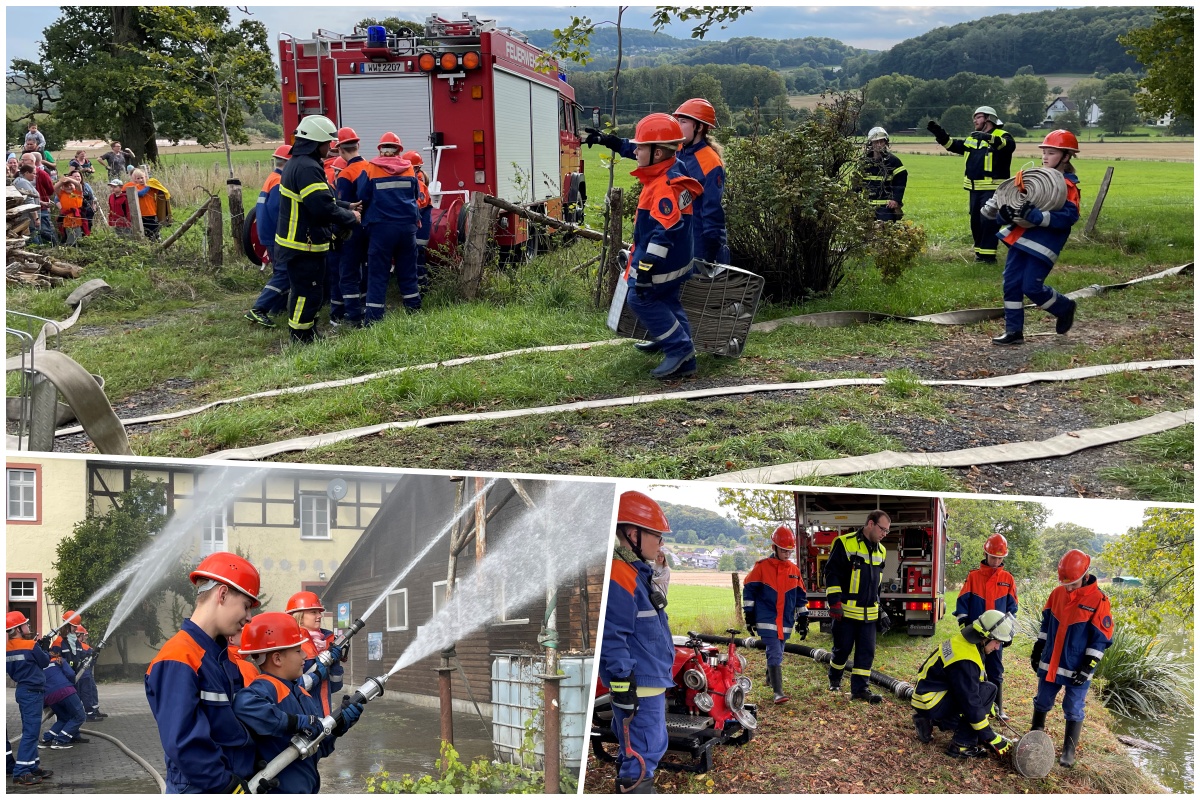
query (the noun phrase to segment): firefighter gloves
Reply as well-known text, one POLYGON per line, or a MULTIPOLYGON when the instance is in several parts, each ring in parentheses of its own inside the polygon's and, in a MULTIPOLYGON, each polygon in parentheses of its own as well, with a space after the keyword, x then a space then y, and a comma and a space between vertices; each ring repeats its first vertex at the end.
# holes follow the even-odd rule
POLYGON ((584 129, 588 135, 583 142, 589 147, 595 144, 599 144, 615 152, 619 151, 622 147, 623 143, 619 137, 611 134, 605 134, 594 128, 588 127, 584 129))
POLYGON ((1039 639, 1035 644, 1031 656, 1031 667, 1034 672, 1037 673, 1040 665, 1041 657, 1045 644, 1045 640, 1039 639))
POLYGON ((609 687, 613 706, 621 709, 628 714, 636 713, 639 704, 636 681, 632 673, 626 678, 612 680, 609 687))
POLYGON ((1025 201, 1020 208, 1018 212, 1018 216, 1035 226, 1039 226, 1042 222, 1044 217, 1044 213, 1029 201, 1025 201))
POLYGON ((927 125, 927 129, 933 134, 938 144, 943 146, 950 141, 950 135, 934 120, 930 120, 927 125))
POLYGON ((328 650, 334 661, 344 661, 348 655, 348 652, 343 652, 342 648, 335 645, 330 645, 328 650))
POLYGON ((324 728, 319 717, 311 715, 301 716, 296 718, 295 731, 300 733, 310 740, 315 738, 324 732, 324 728))
POLYGON ((802 615, 797 617, 794 627, 794 629, 799 635, 802 640, 806 640, 809 630, 809 619, 807 615, 802 615))
POLYGON ((343 705, 341 716, 341 720, 335 731, 335 736, 339 737, 346 733, 361 717, 363 706, 362 702, 354 702, 343 705))
POLYGON ((838 620, 843 619, 844 614, 843 609, 843 604, 840 602, 835 602, 830 605, 829 610, 829 615, 831 619, 838 620))
POLYGON ((886 634, 892 629, 892 622, 890 616, 882 609, 880 609, 880 615, 877 621, 877 629, 880 634, 886 634))
POLYGON ((750 636, 757 636, 757 628, 756 623, 747 621, 746 626, 747 631, 750 636))
POLYGON ((222 793, 235 794, 249 794, 249 787, 246 781, 235 774, 231 774, 231 780, 222 793))

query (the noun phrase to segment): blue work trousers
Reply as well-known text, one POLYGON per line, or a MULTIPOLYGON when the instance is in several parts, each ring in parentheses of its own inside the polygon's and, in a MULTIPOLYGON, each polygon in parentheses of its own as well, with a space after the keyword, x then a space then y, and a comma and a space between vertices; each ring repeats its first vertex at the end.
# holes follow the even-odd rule
POLYGON ((15 759, 13 770, 14 777, 32 772, 39 767, 38 743, 41 723, 44 693, 40 691, 18 686, 15 693, 15 698, 20 711, 22 732, 15 759))
POLYGON ((685 358, 694 353, 690 324, 681 301, 681 295, 687 276, 665 283, 644 287, 639 297, 635 277, 632 272, 628 278, 629 288, 626 303, 647 330, 649 340, 660 344, 666 358, 685 358))
POLYGON ((341 250, 332 249, 326 253, 326 271, 322 305, 328 304, 330 308, 330 320, 338 323, 345 318, 345 310, 340 275, 340 268, 341 250))
POLYGON ((423 290, 428 284, 427 251, 432 231, 432 207, 428 206, 420 209, 420 226, 416 232, 417 255, 417 268, 418 284, 423 290))
POLYGON ((1064 686, 1043 680, 1039 680, 1037 693, 1034 699, 1034 710, 1046 713, 1053 709, 1060 689, 1064 690, 1062 705, 1065 719, 1069 722, 1076 721, 1082 722, 1085 718, 1084 709, 1085 700, 1090 684, 1090 680, 1081 686, 1068 685, 1064 686))
POLYGON ((784 649, 783 650, 784 640, 777 637, 774 631, 767 631, 762 638, 765 649, 768 668, 782 665, 784 649))
POLYGON ((99 711, 98 688, 92 671, 89 669, 80 676, 76 686, 78 692, 86 713, 91 715, 99 711))
POLYGON ((366 301, 366 319, 369 323, 383 318, 385 308, 386 294, 393 263, 403 304, 406 308, 418 309, 422 306, 417 274, 417 251, 415 230, 384 223, 371 225, 367 264, 368 283, 366 301))
POLYGON ((1070 309, 1072 301, 1044 284, 1052 268, 1050 264, 1017 248, 1010 248, 1006 261, 1003 277, 1003 291, 1006 332, 1022 332, 1024 325, 1024 309, 1023 296, 1055 317, 1063 315, 1070 309))
MULTIPOLYGON (((664 692, 657 695, 639 698, 639 708, 630 721, 629 743, 634 751, 643 757, 645 764, 645 774, 643 779, 651 779, 669 744, 666 723, 666 696, 664 692)), ((637 759, 626 756, 626 743, 624 735, 624 722, 628 715, 621 709, 613 707, 614 715, 612 725, 619 744, 618 759, 618 777, 633 780, 640 778, 641 766, 637 759)))
POLYGON ((50 707, 56 717, 55 721, 42 737, 45 742, 55 740, 65 743, 76 737, 85 720, 86 716, 82 702, 77 693, 69 695, 50 707))
POLYGON ((344 318, 351 322, 361 321, 364 315, 363 298, 364 265, 367 259, 369 236, 367 229, 361 226, 356 226, 348 239, 344 241, 340 250, 339 283, 341 299, 344 304, 344 318))
POLYGON ((876 621, 860 621, 843 618, 834 620, 832 627, 833 649, 831 661, 831 669, 840 671, 844 670, 853 651, 853 664, 851 682, 851 694, 860 694, 867 691, 876 647, 876 621))
POLYGON ((290 283, 286 268, 275 261, 274 248, 268 247, 271 257, 272 274, 254 304, 253 309, 269 316, 282 312, 287 308, 290 283))

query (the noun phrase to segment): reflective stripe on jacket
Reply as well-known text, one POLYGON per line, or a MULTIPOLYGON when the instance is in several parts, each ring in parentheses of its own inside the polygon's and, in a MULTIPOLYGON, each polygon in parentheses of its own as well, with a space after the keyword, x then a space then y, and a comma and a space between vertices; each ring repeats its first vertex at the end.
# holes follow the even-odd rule
POLYGON ((772 556, 756 562, 745 579, 743 591, 743 604, 744 618, 755 623, 761 636, 771 635, 786 640, 789 636, 797 614, 808 615, 806 594, 798 567, 794 562, 772 556))
POLYGON ((1067 189, 1067 197, 1064 206, 1056 211, 1044 212, 1041 224, 1035 227, 1026 228, 1015 224, 1003 227, 997 234, 1009 247, 1027 252, 1043 262, 1053 265, 1067 242, 1073 225, 1077 222, 1080 216, 1080 193, 1078 187, 1078 179, 1072 172, 1065 175, 1067 189))
POLYGON ((898 204, 902 204, 907 181, 907 169, 894 154, 888 153, 882 160, 876 160, 867 156, 863 162, 862 173, 863 187, 871 205, 886 205, 889 200, 895 200, 898 204))
POLYGON ((917 683, 910 704, 918 710, 931 711, 948 698, 954 701, 968 723, 978 734, 981 742, 990 742, 996 737, 988 721, 990 708, 984 708, 979 689, 985 680, 985 668, 979 647, 966 640, 959 632, 941 644, 926 660, 919 671, 917 683))
POLYGON ((665 610, 656 610, 650 601, 650 588, 652 584, 652 566, 642 561, 630 563, 615 558, 612 562, 606 607, 599 675, 602 682, 607 687, 614 679, 634 676, 638 687, 670 688, 674 685, 672 673, 674 648, 665 610))
POLYGON ((695 258, 711 261, 727 240, 726 219, 722 204, 725 169, 721 158, 707 140, 702 140, 698 143, 682 148, 677 156, 679 165, 686 174, 701 184, 703 192, 693 205, 692 239, 695 258))
POLYGON ((1018 608, 1014 577, 1002 567, 994 568, 988 566, 986 560, 971 570, 959 593, 954 614, 961 622, 971 623, 987 610, 998 610, 1004 613, 1016 615, 1018 608))
POLYGON ((693 243, 691 229, 693 222, 692 203, 704 190, 697 181, 676 169, 676 159, 672 158, 647 167, 640 167, 630 173, 643 183, 636 215, 633 238, 634 246, 630 259, 630 268, 638 274, 640 282, 667 283, 690 275, 693 256, 693 243))
POLYGON ((20 687, 42 691, 46 681, 44 670, 50 663, 50 656, 38 646, 34 639, 8 639, 6 650, 6 675, 20 687))
POLYGON ((867 542, 860 532, 852 532, 838 537, 833 544, 825 569, 826 592, 829 604, 842 602, 845 618, 860 621, 873 621, 879 618, 879 603, 882 580, 882 568, 887 554, 882 544, 874 545, 867 542))
POLYGON ((1108 598, 1099 588, 1094 576, 1088 575, 1080 588, 1070 593, 1061 585, 1051 592, 1043 611, 1039 640, 1045 642, 1037 674, 1044 680, 1063 685, 1068 684, 1076 670, 1085 670, 1090 681, 1093 672, 1087 668, 1092 659, 1098 662, 1111 642, 1114 628, 1111 608, 1108 598))
POLYGON ((953 139, 945 145, 945 149, 953 153, 966 156, 963 187, 968 190, 985 191, 994 190, 1005 180, 1011 177, 1011 164, 1016 145, 1015 141, 1010 134, 998 127, 989 132, 975 131, 964 139, 953 139))
MULTIPOLYGON (((234 697, 233 710, 238 721, 248 729, 253 739, 256 761, 270 761, 289 747, 292 736, 298 732, 297 721, 299 717, 323 716, 316 700, 295 683, 288 683, 272 675, 260 674, 234 697)), ((277 777, 280 783, 276 792, 286 794, 317 794, 321 784, 317 761, 333 752, 335 739, 331 735, 322 741, 315 756, 295 760, 281 771, 277 777)))
POLYGON ((298 138, 292 149, 292 155, 284 169, 280 181, 280 201, 275 238, 275 244, 292 250, 310 252, 324 252, 330 249, 334 227, 345 228, 356 224, 353 213, 337 202, 326 180, 324 171, 314 152, 315 144, 298 138))

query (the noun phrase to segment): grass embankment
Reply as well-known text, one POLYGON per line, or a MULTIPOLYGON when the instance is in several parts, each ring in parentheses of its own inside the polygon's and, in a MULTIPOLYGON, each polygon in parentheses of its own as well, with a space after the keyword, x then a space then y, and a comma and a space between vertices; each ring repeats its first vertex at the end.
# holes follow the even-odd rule
MULTIPOLYGON (((719 747, 714 750, 714 769, 705 776, 659 771, 657 781, 658 792, 787 794, 836 792, 862 794, 887 793, 1151 793, 1163 790, 1134 765, 1125 749, 1108 729, 1109 714, 1093 693, 1089 695, 1077 766, 1070 771, 1056 766, 1045 780, 1026 779, 994 758, 959 761, 943 754, 952 733, 935 731, 934 742, 925 746, 915 738, 909 705, 888 694, 881 705, 871 706, 828 691, 825 666, 792 654, 785 655, 783 675, 792 702, 776 707, 763 676, 766 662, 764 651, 742 648, 748 662, 747 674, 755 684, 748 701, 758 703, 758 728, 755 739, 741 747, 719 747)), ((719 633, 736 624, 730 589, 671 585, 668 609, 673 634, 683 635, 688 629, 719 633)), ((878 639, 874 668, 892 677, 914 682, 920 666, 935 646, 959 629, 951 616, 941 620, 934 638, 914 637, 896 631, 878 639)), ((1037 680, 1028 665, 1032 640, 1019 639, 1005 651, 1005 702, 1014 729, 1028 731, 1037 680)), ((611 786, 611 768, 592 759, 589 763, 588 790, 599 791, 611 786)), ((1064 730, 1060 709, 1048 716, 1047 731, 1060 749, 1064 730)), ((831 638, 813 626, 805 644, 831 650, 831 638)))
MULTIPOLYGON (((795 381, 819 377, 885 374, 889 386, 646 406, 397 432, 289 456, 297 460, 640 477, 693 478, 766 463, 867 453, 906 445, 888 423, 902 418, 924 449, 945 449, 936 432, 980 396, 968 390, 920 388, 911 379, 939 371, 954 377, 1192 355, 1193 280, 1184 275, 1085 300, 1075 330, 1064 342, 1034 339, 1003 363, 988 342, 1000 323, 953 330, 899 323, 824 330, 791 326, 751 337, 742 359, 700 358, 704 384, 795 381)), ((286 348, 286 331, 256 328, 242 320, 265 276, 230 257, 219 271, 205 265, 200 225, 167 254, 100 235, 65 256, 88 266, 85 278, 104 278, 115 291, 86 310, 82 329, 65 336, 63 350, 107 381, 106 390, 123 417, 263 390, 514 348, 611 338, 589 298, 593 278, 573 269, 597 251, 589 241, 552 252, 517 270, 488 270, 479 301, 458 302, 451 274, 439 273, 420 315, 393 314, 368 331, 345 331, 311 348, 286 348)), ((135 453, 189 458, 215 450, 388 421, 468 411, 507 409, 660 391, 647 372, 656 361, 625 347, 604 347, 413 373, 345 388, 218 409, 131 437, 135 453)), ((854 264, 834 293, 801 305, 763 305, 758 319, 837 309, 870 309, 903 315, 1000 304, 999 270, 972 265, 959 159, 906 156, 911 175, 905 211, 928 231, 929 247, 917 265, 893 285, 884 285, 871 264, 854 264)), ((1097 233, 1085 242, 1077 231, 1049 282, 1061 291, 1125 280, 1192 259, 1192 164, 1137 163, 1120 164, 1097 233)), ((1052 407, 1081 408, 1096 425, 1192 406, 1191 369, 1088 380, 1054 391, 1052 407)), ((1191 428, 1185 435, 1129 455, 1123 474, 1092 490, 1163 500, 1191 498, 1191 428)), ((903 469, 826 482, 939 491, 968 488, 953 471, 903 469)), ((63 318, 69 285, 48 291, 10 290, 8 307, 52 318, 63 318)), ((1079 165, 1087 213, 1105 164, 1082 160, 1079 165)), ((590 152, 591 198, 597 202, 607 181, 590 152)), ((1028 334, 1051 330, 1050 318, 1031 311, 1028 334)), ((631 183, 626 160, 616 169, 620 184, 631 183)), ((243 177, 248 197, 260 175, 243 177)))

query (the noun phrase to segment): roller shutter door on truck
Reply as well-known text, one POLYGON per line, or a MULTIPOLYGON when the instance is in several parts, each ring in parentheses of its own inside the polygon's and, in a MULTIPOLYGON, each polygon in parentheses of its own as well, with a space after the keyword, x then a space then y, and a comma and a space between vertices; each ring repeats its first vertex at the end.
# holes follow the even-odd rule
POLYGON ((414 149, 420 151, 427 165, 432 163, 429 137, 432 129, 430 79, 426 74, 415 75, 346 77, 339 78, 338 93, 338 126, 351 126, 360 137, 360 155, 369 160, 377 155, 377 145, 383 133, 391 131, 399 136, 406 150, 414 149))
POLYGON ((497 196, 512 202, 528 203, 560 195, 558 108, 558 93, 553 89, 497 68, 494 73, 497 186, 497 196))

